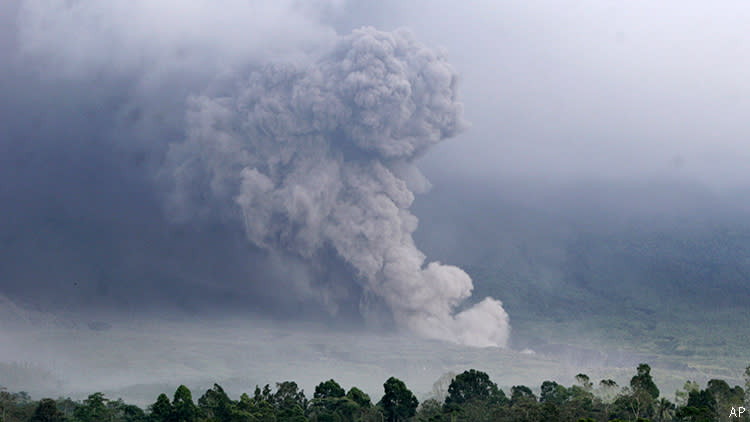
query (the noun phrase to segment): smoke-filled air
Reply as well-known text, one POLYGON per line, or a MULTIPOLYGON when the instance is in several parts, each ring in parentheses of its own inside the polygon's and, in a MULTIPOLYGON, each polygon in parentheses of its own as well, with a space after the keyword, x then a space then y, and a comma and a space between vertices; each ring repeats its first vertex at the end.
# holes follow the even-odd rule
POLYGON ((0 136, 4 163, 0 168, 6 198, 0 227, 14 242, 0 269, 0 295, 52 311, 103 309, 105 313, 150 311, 167 312, 175 307, 192 314, 207 307, 232 315, 238 311, 287 320, 321 319, 344 326, 364 324, 376 331, 398 329, 424 337, 477 347, 506 346, 509 334, 508 316, 497 299, 471 300, 472 280, 461 268, 430 261, 413 239, 419 220, 410 210, 416 193, 426 193, 431 185, 415 164, 435 145, 458 135, 468 126, 459 97, 458 74, 443 54, 426 47, 407 29, 383 31, 366 25, 337 30, 323 16, 344 13, 344 5, 326 1, 306 8, 295 2, 250 3, 237 0, 222 6, 202 0, 179 6, 168 2, 103 3, 89 0, 47 2, 28 0, 4 5, 2 45, 8 65, 0 84, 0 96, 12 99, 12 107, 0 109, 0 119, 8 136, 0 136), (44 242, 36 242, 27 235, 32 229, 44 242))
MULTIPOLYGON (((322 398, 315 385, 363 388, 378 409, 389 377, 402 377, 423 404, 420 420, 485 417, 443 401, 454 376, 470 369, 486 372, 511 399, 487 419, 548 408, 549 399, 577 405, 599 401, 610 409, 580 414, 582 418, 669 420, 703 400, 703 383, 724 399, 733 384, 750 388, 750 234, 749 51, 746 47, 750 3, 663 1, 522 1, 464 2, 453 0, 0 0, 0 399, 13 392, 80 399, 95 391, 148 406, 163 392, 223 388, 234 397, 260 387, 252 401, 270 398, 262 386, 293 379, 313 399, 301 402, 311 419, 323 420, 319 405, 348 409, 350 396, 322 398), (639 391, 650 367, 662 394, 639 391), (639 406, 645 396, 661 409, 639 406)), ((546 419, 580 419, 562 411, 546 419)))
MULTIPOLYGON (((458 133, 465 125, 457 95, 457 74, 444 58, 420 44, 408 31, 383 32, 367 27, 339 39, 330 50, 304 64, 276 63, 265 65, 242 76, 222 95, 192 95, 187 104, 185 141, 171 143, 161 177, 172 185, 167 207, 170 218, 182 222, 211 216, 241 223, 249 242, 273 252, 314 264, 331 251, 352 270, 351 275, 361 286, 360 310, 365 319, 377 317, 379 306, 386 306, 397 325, 427 338, 441 339, 472 346, 505 346, 509 331, 508 317, 499 300, 489 298, 458 313, 455 308, 471 295, 473 281, 461 268, 428 261, 411 238, 419 221, 409 210, 416 191, 423 191, 429 184, 413 163, 432 146, 458 133)), ((345 295, 333 280, 317 280, 318 299, 335 316, 338 297, 345 295)))

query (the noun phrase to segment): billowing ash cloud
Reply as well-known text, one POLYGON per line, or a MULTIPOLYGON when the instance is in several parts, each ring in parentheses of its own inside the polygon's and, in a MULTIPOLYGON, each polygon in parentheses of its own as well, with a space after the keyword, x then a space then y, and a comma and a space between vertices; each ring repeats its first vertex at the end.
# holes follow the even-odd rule
POLYGON ((409 211, 415 193, 430 185, 413 163, 432 146, 462 130, 462 106, 456 99, 456 74, 443 57, 418 44, 407 31, 385 33, 367 27, 342 38, 318 14, 335 15, 343 4, 336 0, 317 0, 314 7, 301 7, 297 0, 265 2, 190 0, 137 0, 125 4, 85 0, 23 0, 0 9, 0 49, 10 66, 0 66, 0 93, 9 106, 0 108, 0 219, 0 294, 47 309, 126 312, 183 310, 189 312, 258 312, 282 318, 318 317, 345 325, 363 320, 376 327, 395 325, 422 335, 477 346, 505 345, 509 319, 498 301, 488 299, 458 313, 473 288, 470 277, 459 268, 428 262, 411 239, 418 220, 409 211))
POLYGON ((472 293, 472 280, 463 270, 436 262, 425 264, 425 255, 418 250, 412 238, 418 219, 408 211, 415 197, 411 190, 423 187, 425 181, 412 162, 433 145, 456 134, 463 126, 462 107, 456 98, 456 74, 444 58, 420 45, 405 31, 387 33, 364 27, 337 41, 332 50, 302 64, 272 64, 249 73, 226 95, 195 95, 188 101, 186 140, 171 144, 161 176, 173 184, 168 203, 170 216, 179 222, 217 217, 240 221, 250 242, 271 251, 279 251, 311 262, 331 248, 353 271, 364 292, 360 308, 367 315, 371 297, 386 304, 397 324, 425 337, 443 339, 474 346, 505 346, 509 331, 508 318, 499 301, 489 298, 457 314, 453 310, 472 293))

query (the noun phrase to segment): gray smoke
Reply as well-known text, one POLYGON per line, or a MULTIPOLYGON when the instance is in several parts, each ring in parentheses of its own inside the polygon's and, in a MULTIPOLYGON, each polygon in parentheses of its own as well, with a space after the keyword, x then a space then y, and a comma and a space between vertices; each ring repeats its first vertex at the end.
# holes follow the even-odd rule
POLYGON ((489 298, 457 314, 455 308, 471 295, 471 278, 461 269, 436 262, 427 263, 412 239, 418 219, 408 211, 414 199, 413 189, 423 189, 426 182, 413 163, 433 145, 458 133, 464 126, 461 103, 456 100, 457 75, 442 56, 421 46, 406 30, 387 33, 366 27, 338 40, 330 51, 302 64, 270 64, 243 77, 229 93, 191 97, 188 105, 186 140, 171 144, 162 174, 174 184, 169 200, 170 215, 179 222, 212 217, 241 221, 249 241, 271 251, 281 251, 312 262, 329 247, 352 268, 364 292, 360 309, 367 315, 369 296, 383 301, 397 324, 423 336, 474 346, 505 346, 509 331, 508 318, 499 301, 489 298))
POLYGON ((408 32, 384 33, 367 27, 343 38, 324 22, 321 13, 334 16, 342 5, 338 0, 318 0, 315 7, 304 7, 296 0, 264 2, 194 0, 190 2, 138 0, 125 4, 87 0, 27 0, 8 3, 0 30, 1 47, 12 66, 0 67, 0 91, 12 106, 0 109, 0 137, 3 183, 0 253, 7 257, 0 269, 0 292, 33 301, 68 293, 67 309, 109 303, 135 310, 147 301, 190 309, 202 302, 291 315, 309 305, 343 321, 357 313, 374 326, 394 324, 422 335, 477 346, 505 346, 509 319, 498 301, 488 299, 458 313, 473 288, 469 276, 459 268, 428 262, 411 239, 418 221, 409 211, 415 194, 430 185, 413 163, 432 146, 465 128, 456 94, 456 74, 443 57, 416 43, 408 32), (29 231, 46 241, 34 243, 29 231))

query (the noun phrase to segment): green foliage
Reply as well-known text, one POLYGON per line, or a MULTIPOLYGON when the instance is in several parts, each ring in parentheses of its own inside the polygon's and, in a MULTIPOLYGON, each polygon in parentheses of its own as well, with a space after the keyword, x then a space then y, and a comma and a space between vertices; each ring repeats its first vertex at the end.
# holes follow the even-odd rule
POLYGON ((198 406, 201 417, 205 420, 213 422, 230 421, 240 418, 236 416, 237 410, 235 405, 225 392, 221 386, 214 384, 213 388, 209 389, 198 399, 198 406))
POLYGON ((175 392, 172 404, 172 422, 196 422, 198 415, 198 409, 192 399, 192 393, 186 386, 180 385, 175 392))
POLYGON ((370 408, 372 405, 370 397, 357 387, 353 387, 347 392, 346 397, 356 403, 362 408, 370 408))
POLYGON ((613 404, 619 392, 619 386, 614 380, 608 379, 600 380, 599 386, 595 393, 598 402, 601 408, 601 412, 605 415, 609 415, 613 404))
POLYGON ((277 384, 277 390, 273 397, 273 403, 276 410, 277 420, 280 422, 292 422, 305 421, 305 411, 307 407, 307 401, 303 391, 299 389, 295 382, 288 381, 277 384))
POLYGON ((717 379, 712 379, 708 381, 706 390, 712 394, 716 401, 716 413, 719 415, 729 415, 733 407, 737 407, 744 406, 745 391, 741 386, 730 387, 726 381, 717 379))
POLYGON ((31 400, 27 393, 23 392, 15 393, 9 393, 0 387, 0 420, 3 422, 24 422, 29 420, 33 414, 36 408, 36 404, 31 400))
POLYGON ((581 422, 660 422, 669 421, 702 422, 725 420, 733 408, 743 406, 746 390, 739 386, 732 387, 722 379, 711 379, 702 391, 696 382, 687 382, 683 390, 677 392, 678 404, 655 395, 658 389, 651 378, 649 365, 640 364, 629 386, 621 389, 611 380, 602 380, 595 391, 591 380, 583 374, 576 375, 576 384, 568 387, 549 380, 542 383, 538 400, 531 388, 522 385, 512 386, 509 400, 486 373, 472 369, 454 377, 444 402, 433 398, 424 401, 421 406, 414 395, 401 380, 391 376, 384 384, 385 394, 377 406, 373 406, 369 396, 354 386, 347 393, 333 378, 322 382, 316 387, 312 400, 308 402, 303 391, 292 381, 278 383, 275 392, 266 384, 262 389, 256 386, 253 396, 243 393, 238 400, 233 400, 217 383, 205 392, 194 405, 190 391, 184 384, 177 388, 171 401, 166 394, 160 394, 147 412, 120 399, 108 400, 101 392, 93 393, 80 403, 65 399, 54 400, 47 398, 35 402, 26 393, 10 393, 0 387, 0 422, 320 422, 534 422, 576 421, 581 422))
POLYGON ((539 422, 556 422, 562 420, 560 413, 559 405, 553 403, 548 401, 543 404, 540 409, 540 415, 539 422))
POLYGON ((570 396, 570 394, 564 386, 560 385, 556 382, 552 381, 544 381, 541 386, 540 402, 545 403, 549 403, 558 406, 565 402, 570 396))
POLYGON ((46 397, 40 401, 31 419, 31 422, 64 422, 64 414, 58 409, 55 401, 46 397))
MULTIPOLYGON (((361 407, 359 403, 345 396, 345 390, 337 383, 333 379, 320 383, 315 389, 314 397, 309 406, 308 410, 308 414, 312 420, 322 422, 327 421, 332 422, 353 420, 361 407)), ((365 397, 359 396, 361 394, 367 396, 358 389, 353 395, 357 395, 360 400, 365 401, 365 397)), ((370 397, 366 397, 367 404, 370 397)))
POLYGON ((593 384, 590 380, 589 376, 585 374, 581 373, 580 373, 575 376, 576 381, 583 390, 587 392, 591 392, 593 388, 593 384))
MULTIPOLYGON (((80 404, 74 401, 69 397, 64 399, 62 398, 57 399, 56 402, 58 409, 60 409, 66 419, 70 419, 73 415, 75 410, 80 404)), ((142 413, 143 409, 138 408, 142 413)))
POLYGON ((629 388, 624 389, 615 401, 614 406, 613 413, 620 418, 626 418, 630 420, 637 420, 640 418, 653 418, 659 410, 665 415, 670 414, 670 410, 671 404, 667 402, 661 403, 662 409, 657 408, 657 399, 659 395, 659 390, 655 384, 650 374, 651 369, 649 365, 643 363, 638 365, 636 374, 631 378, 629 388))
POLYGON ((662 397, 656 404, 656 409, 655 416, 656 420, 660 421, 671 420, 675 413, 676 407, 674 404, 665 398, 662 397))
POLYGON ((112 415, 111 411, 106 404, 106 400, 101 392, 90 394, 84 402, 82 406, 80 406, 75 410, 74 415, 76 420, 82 422, 97 422, 110 420, 112 415))
POLYGON ((172 405, 169 399, 166 394, 162 393, 157 397, 157 401, 149 407, 150 411, 149 418, 150 422, 171 422, 172 412, 172 405))
POLYGON ((111 413, 111 422, 147 422, 148 420, 143 410, 137 406, 125 403, 122 399, 111 401, 113 400, 107 401, 107 407, 111 413))
POLYGON ((675 392, 676 401, 676 405, 681 406, 686 406, 690 391, 699 391, 700 387, 698 383, 694 381, 686 381, 682 389, 675 392))
POLYGON ((345 391, 337 382, 332 379, 324 382, 321 382, 316 388, 313 397, 314 399, 337 398, 343 397, 345 395, 345 391))
POLYGON ((404 421, 415 415, 418 401, 412 392, 406 386, 404 382, 394 377, 390 377, 384 384, 385 393, 379 404, 382 406, 385 418, 389 422, 395 422, 404 421))
POLYGON ((646 392, 654 401, 659 395, 659 391, 650 374, 651 369, 649 365, 644 363, 640 363, 637 368, 637 374, 631 378, 630 385, 634 392, 646 392))
POLYGON ((290 381, 286 381, 281 383, 277 383, 277 390, 272 399, 275 406, 280 409, 288 408, 298 406, 304 409, 306 407, 307 401, 304 394, 304 391, 300 390, 295 382, 290 381))
POLYGON ((511 397, 510 402, 511 406, 517 403, 525 401, 532 401, 536 402, 536 397, 533 393, 530 388, 526 386, 521 385, 519 386, 513 386, 511 389, 511 397))
MULTIPOLYGON (((426 405, 422 417, 426 420, 475 421, 479 422, 497 420, 508 416, 507 406, 509 402, 503 391, 499 389, 495 383, 490 380, 488 374, 474 369, 470 369, 454 377, 448 388, 448 393, 444 402, 442 415, 429 414, 435 410, 426 405)), ((537 403, 530 389, 525 388, 517 391, 520 393, 529 393, 532 402, 537 403)))
POLYGON ((445 402, 446 409, 449 411, 470 402, 475 401, 495 403, 499 404, 507 401, 504 392, 498 388, 496 384, 490 380, 488 374, 474 369, 471 369, 456 376, 450 384, 445 402))
POLYGON ((377 406, 374 406, 367 409, 362 409, 359 418, 358 422, 382 422, 385 420, 385 416, 383 412, 381 407, 377 406))
POLYGON ((238 413, 243 416, 247 416, 249 420, 260 422, 272 422, 276 421, 275 409, 271 403, 270 387, 266 385, 263 390, 256 386, 254 397, 250 398, 247 394, 242 394, 237 405, 238 413))
POLYGON ((432 421, 438 421, 442 419, 441 417, 443 412, 443 406, 438 400, 434 399, 427 399, 421 403, 419 407, 417 412, 416 417, 418 421, 423 421, 427 422, 432 421))
POLYGON ((716 400, 712 393, 708 390, 703 390, 699 391, 690 391, 687 405, 677 410, 676 414, 678 417, 691 422, 714 422, 718 417, 716 400))

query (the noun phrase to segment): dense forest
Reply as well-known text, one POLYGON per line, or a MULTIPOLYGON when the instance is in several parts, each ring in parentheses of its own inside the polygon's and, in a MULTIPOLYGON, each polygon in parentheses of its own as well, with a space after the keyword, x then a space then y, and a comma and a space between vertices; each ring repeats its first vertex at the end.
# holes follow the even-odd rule
POLYGON ((570 421, 587 422, 610 421, 682 421, 701 422, 730 420, 736 417, 747 417, 744 407, 748 400, 745 393, 750 390, 750 365, 745 371, 745 389, 739 386, 731 387, 723 380, 711 379, 703 390, 696 382, 689 381, 676 393, 674 403, 665 397, 653 380, 649 364, 639 364, 628 386, 619 386, 614 380, 606 379, 596 384, 585 374, 577 374, 574 385, 567 387, 552 381, 544 381, 536 392, 525 385, 513 386, 507 395, 485 372, 471 369, 459 374, 448 373, 435 383, 431 397, 420 403, 403 381, 391 376, 384 384, 384 394, 376 404, 371 397, 355 386, 346 391, 333 378, 316 385, 312 398, 308 398, 294 381, 278 382, 274 390, 268 385, 256 388, 252 395, 243 393, 237 401, 231 398, 217 383, 194 401, 192 392, 184 385, 178 387, 171 400, 164 392, 145 410, 120 399, 112 400, 97 391, 81 402, 66 398, 33 400, 26 392, 12 393, 0 388, 0 422, 266 422, 419 421, 513 421, 523 422, 570 421))

